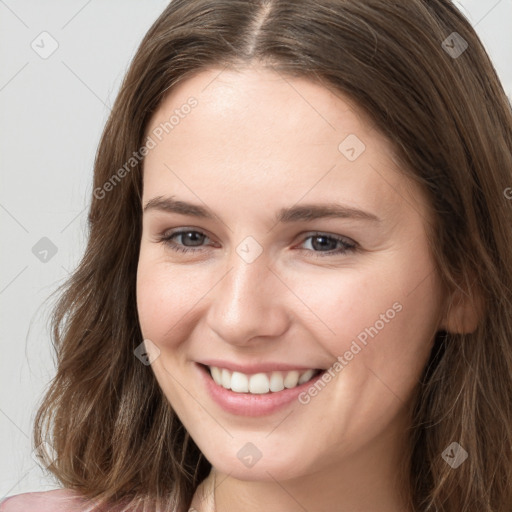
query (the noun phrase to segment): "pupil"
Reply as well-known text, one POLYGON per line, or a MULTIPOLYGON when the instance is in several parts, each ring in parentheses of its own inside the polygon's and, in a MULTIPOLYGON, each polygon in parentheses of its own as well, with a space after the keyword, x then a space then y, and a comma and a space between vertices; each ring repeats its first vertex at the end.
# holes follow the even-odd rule
POLYGON ((336 244, 336 241, 327 237, 321 236, 317 236, 313 238, 312 245, 315 249, 321 248, 325 249, 327 247, 329 250, 329 244, 331 245, 330 250, 334 249, 336 244), (319 244, 314 243, 317 241, 320 240, 324 242, 319 244), (327 246, 326 247, 325 242, 327 242, 327 246), (334 243, 334 248, 333 246, 334 243))
POLYGON ((200 245, 203 240, 200 238, 204 236, 199 233, 195 232, 187 232, 186 235, 185 240, 192 242, 192 245, 196 245, 200 245), (196 244, 194 244, 194 242, 199 242, 196 244))

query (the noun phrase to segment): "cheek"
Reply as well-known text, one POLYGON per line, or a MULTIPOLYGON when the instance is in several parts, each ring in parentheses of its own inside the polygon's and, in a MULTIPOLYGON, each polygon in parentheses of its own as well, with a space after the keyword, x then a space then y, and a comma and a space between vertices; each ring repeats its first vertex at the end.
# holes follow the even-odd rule
POLYGON ((350 342, 363 332, 360 338, 364 338, 364 330, 380 320, 380 315, 388 313, 388 317, 395 317, 398 306, 392 306, 401 299, 400 282, 383 276, 388 274, 380 267, 369 265, 367 269, 356 271, 349 268, 337 270, 335 269, 313 274, 304 274, 296 273, 290 281, 290 287, 303 302, 307 308, 300 316, 301 320, 315 336, 324 340, 330 347, 333 354, 339 354, 349 349, 350 342))
POLYGON ((137 308, 143 337, 153 340, 159 344, 164 332, 169 330, 177 317, 185 315, 184 306, 185 301, 177 299, 187 292, 175 281, 180 276, 174 276, 171 272, 165 271, 165 265, 152 260, 141 253, 137 273, 137 308), (176 288, 180 289, 180 294, 176 293, 176 288))
MULTIPOLYGON (((395 254, 391 254, 356 271, 352 269, 292 270, 281 269, 282 278, 295 294, 288 301, 284 292, 282 306, 289 310, 299 327, 308 331, 312 339, 321 344, 335 358, 350 351, 359 353, 356 358, 369 364, 381 364, 386 357, 390 363, 400 364, 420 355, 422 360, 429 341, 435 331, 436 297, 434 279, 429 260, 423 256, 397 258, 395 254)), ((208 300, 205 296, 218 280, 214 271, 197 272, 197 269, 171 264, 144 247, 140 256, 137 275, 137 300, 139 319, 143 336, 152 340, 163 349, 176 349, 181 341, 186 340, 205 315, 204 306, 208 300)))
POLYGON ((198 303, 212 284, 201 281, 200 276, 204 275, 193 270, 189 271, 178 265, 171 265, 160 256, 155 257, 148 251, 142 250, 139 260, 137 274, 137 307, 140 325, 143 337, 153 340, 162 349, 173 348, 189 334, 185 331, 190 327, 196 311, 198 303))
POLYGON ((292 288, 297 295, 303 299, 309 310, 300 315, 301 321, 309 330, 312 336, 321 342, 330 354, 335 358, 346 355, 347 362, 355 373, 359 373, 362 379, 368 368, 377 370, 392 382, 397 374, 408 380, 419 372, 425 363, 437 328, 440 301, 439 284, 428 257, 420 255, 398 258, 395 254, 381 260, 379 265, 369 265, 367 269, 356 272, 349 269, 315 276, 295 274, 292 288))

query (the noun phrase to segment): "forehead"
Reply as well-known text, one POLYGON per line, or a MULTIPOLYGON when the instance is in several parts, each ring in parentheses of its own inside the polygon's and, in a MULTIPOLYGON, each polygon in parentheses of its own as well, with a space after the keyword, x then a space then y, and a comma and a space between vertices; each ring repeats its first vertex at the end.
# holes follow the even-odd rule
POLYGON ((200 194, 222 204, 236 196, 243 199, 245 193, 249 209, 251 198, 265 204, 275 202, 277 196, 282 203, 295 203, 301 199, 342 201, 350 205, 398 214, 401 207, 419 200, 412 186, 398 169, 393 159, 393 148, 387 139, 380 134, 351 100, 307 79, 288 77, 268 69, 253 67, 240 71, 216 69, 204 70, 179 84, 164 100, 148 125, 147 133, 157 143, 144 160, 144 195, 146 199, 150 196, 179 193, 190 199, 200 194))

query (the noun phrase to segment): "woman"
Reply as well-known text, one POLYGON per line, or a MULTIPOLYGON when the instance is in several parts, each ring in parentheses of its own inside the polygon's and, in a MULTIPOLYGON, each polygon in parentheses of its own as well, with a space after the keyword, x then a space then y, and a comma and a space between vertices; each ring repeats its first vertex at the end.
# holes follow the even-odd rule
POLYGON ((54 316, 54 334, 59 357, 58 372, 36 418, 34 439, 46 466, 62 482, 63 490, 10 497, 1 510, 161 510, 210 512, 241 511, 462 511, 509 512, 512 508, 512 257, 511 247, 512 119, 510 105, 477 35, 448 0, 195 1, 173 0, 146 35, 127 74, 102 137, 96 160, 88 246, 81 264, 72 277, 54 316))

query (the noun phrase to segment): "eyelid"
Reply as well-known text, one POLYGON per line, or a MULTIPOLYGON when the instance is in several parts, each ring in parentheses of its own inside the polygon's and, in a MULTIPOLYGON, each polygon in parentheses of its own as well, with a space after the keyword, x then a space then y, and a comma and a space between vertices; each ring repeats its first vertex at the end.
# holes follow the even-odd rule
POLYGON ((360 250, 359 244, 351 238, 345 236, 322 231, 305 232, 301 234, 301 238, 302 242, 298 245, 301 245, 310 238, 321 237, 332 239, 342 244, 342 248, 340 248, 328 251, 315 251, 307 249, 296 249, 311 254, 316 258, 344 256, 348 255, 360 250))
POLYGON ((341 235, 333 233, 326 231, 321 231, 315 230, 317 231, 312 231, 301 233, 301 237, 304 239, 311 237, 318 236, 324 236, 328 238, 338 239, 352 245, 357 246, 358 244, 356 241, 345 235, 341 235))
MULTIPOLYGON (((182 233, 192 232, 196 232, 200 234, 205 236, 211 240, 214 239, 203 228, 199 228, 188 226, 183 227, 175 228, 165 230, 160 234, 158 236, 159 239, 168 238, 174 235, 182 233)), ((324 236, 333 238, 340 239, 354 245, 359 245, 356 241, 349 237, 345 235, 340 235, 326 231, 312 230, 314 231, 309 231, 299 234, 303 238, 307 238, 313 236, 324 236)))
MULTIPOLYGON (((317 251, 301 248, 296 249, 310 254, 314 257, 331 257, 349 254, 359 250, 360 248, 358 243, 349 237, 322 231, 310 231, 301 234, 301 244, 305 243, 308 239, 316 237, 324 237, 336 241, 343 246, 337 249, 333 249, 326 251, 317 251)), ((172 250, 176 252, 187 253, 201 253, 205 251, 205 245, 195 246, 187 246, 177 243, 172 240, 173 236, 192 232, 197 233, 203 236, 207 239, 213 240, 202 228, 184 227, 169 229, 165 231, 159 236, 157 241, 165 244, 172 250)))
POLYGON ((162 232, 157 236, 160 238, 166 238, 178 234, 190 232, 196 232, 205 236, 211 239, 207 232, 202 228, 198 228, 190 226, 184 226, 182 227, 167 229, 162 232))

